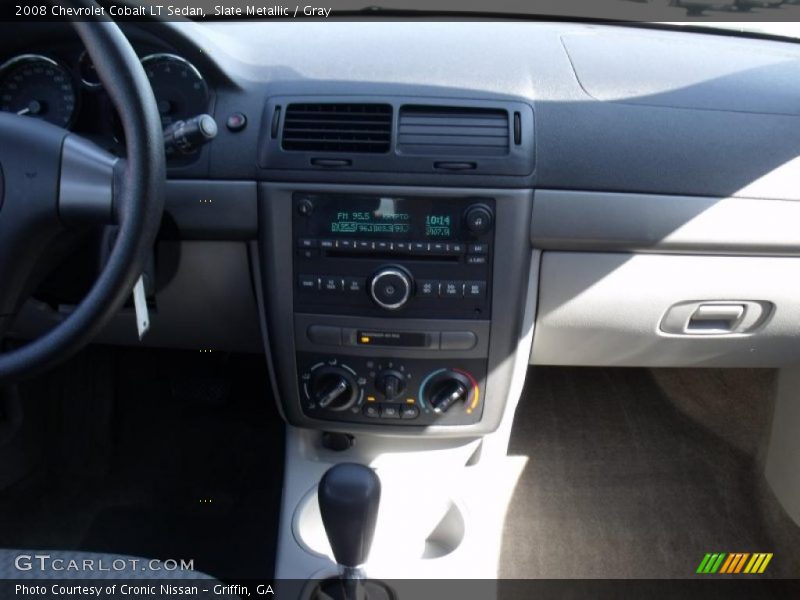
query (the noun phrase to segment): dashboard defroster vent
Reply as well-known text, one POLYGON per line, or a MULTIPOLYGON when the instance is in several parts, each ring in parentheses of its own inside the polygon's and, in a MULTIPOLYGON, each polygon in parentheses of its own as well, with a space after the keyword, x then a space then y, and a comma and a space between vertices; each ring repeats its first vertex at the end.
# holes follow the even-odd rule
POLYGON ((501 156, 509 153, 510 130, 509 125, 509 114, 506 110, 489 108, 444 106, 405 105, 400 108, 397 149, 404 154, 458 156, 501 156))
POLYGON ((392 116, 393 108, 388 104, 366 103, 294 103, 287 106, 282 133, 282 149, 289 151, 308 151, 371 153, 388 153, 391 146, 392 116))

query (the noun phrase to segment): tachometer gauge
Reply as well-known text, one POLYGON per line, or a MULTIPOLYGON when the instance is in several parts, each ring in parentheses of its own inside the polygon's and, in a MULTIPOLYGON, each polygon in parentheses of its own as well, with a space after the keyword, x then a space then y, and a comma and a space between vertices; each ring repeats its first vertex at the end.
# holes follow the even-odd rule
POLYGON ((55 61, 47 57, 33 54, 15 56, 0 67, 0 110, 41 119, 67 129, 72 123, 76 110, 77 98, 72 78, 69 72, 55 61))
POLYGON ((171 54, 160 53, 149 55, 142 59, 142 63, 153 90, 164 128, 176 121, 186 119, 208 111, 208 87, 200 72, 190 63, 181 57, 171 54))

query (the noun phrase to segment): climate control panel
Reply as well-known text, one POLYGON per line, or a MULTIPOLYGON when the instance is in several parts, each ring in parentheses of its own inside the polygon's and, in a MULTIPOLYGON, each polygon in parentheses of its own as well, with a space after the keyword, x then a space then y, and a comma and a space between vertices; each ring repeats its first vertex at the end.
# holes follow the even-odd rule
POLYGON ((377 358, 349 356, 330 356, 308 353, 298 353, 299 389, 303 413, 310 418, 334 421, 402 426, 453 425, 465 425, 480 422, 485 392, 485 360, 459 360, 456 367, 447 360, 377 358))

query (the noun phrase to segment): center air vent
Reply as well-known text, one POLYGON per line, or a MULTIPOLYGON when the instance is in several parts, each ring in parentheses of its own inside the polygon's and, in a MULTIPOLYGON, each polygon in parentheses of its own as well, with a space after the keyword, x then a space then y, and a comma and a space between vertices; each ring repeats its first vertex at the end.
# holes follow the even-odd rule
POLYGON ((392 106, 387 104, 317 103, 298 103, 287 106, 282 135, 282 149, 290 151, 315 151, 369 153, 386 153, 390 150, 392 123, 392 106))
POLYGON ((405 105, 400 110, 397 149, 405 154, 455 156, 499 156, 509 154, 509 114, 504 110, 488 108, 405 105))

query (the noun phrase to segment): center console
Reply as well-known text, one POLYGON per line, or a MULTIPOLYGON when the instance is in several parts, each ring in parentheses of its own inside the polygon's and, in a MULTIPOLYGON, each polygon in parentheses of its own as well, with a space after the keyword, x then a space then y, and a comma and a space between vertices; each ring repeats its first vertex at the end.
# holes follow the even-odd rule
POLYGON ((529 223, 532 194, 526 190, 504 190, 265 183, 260 185, 261 254, 263 297, 272 299, 264 307, 275 381, 285 418, 294 425, 338 431, 366 430, 408 434, 453 435, 493 431, 499 423, 508 393, 511 365, 520 335, 529 268, 529 223))
POLYGON ((410 195, 326 194, 300 192, 293 194, 293 238, 296 252, 293 264, 295 281, 294 314, 307 316, 294 319, 301 408, 307 417, 346 422, 405 425, 458 425, 478 422, 482 413, 491 308, 491 262, 494 234, 494 198, 442 198, 410 195), (464 351, 464 359, 457 362, 434 358, 416 358, 420 350, 431 356, 444 350, 464 351), (409 319, 428 317, 420 327, 409 327, 409 319), (463 320, 455 330, 452 323, 436 323, 440 320, 463 320))
MULTIPOLYGON (((531 244, 534 158, 533 113, 529 104, 504 98, 460 99, 431 97, 413 86, 396 90, 414 95, 357 96, 358 86, 348 83, 331 96, 295 96, 296 91, 275 89, 264 110, 258 160, 264 179, 258 183, 258 245, 251 248, 266 351, 278 406, 288 424, 275 578, 286 580, 317 580, 337 575, 336 562, 346 567, 351 563, 340 558, 341 538, 329 535, 331 522, 348 518, 337 507, 335 516, 323 514, 331 498, 323 489, 333 464, 352 463, 369 466, 381 481, 381 500, 375 524, 375 542, 365 565, 368 577, 389 582, 399 598, 416 598, 414 590, 398 590, 397 579, 496 578, 502 539, 502 520, 524 461, 505 456, 514 409, 521 396, 529 361, 537 299, 538 257, 531 244), (398 518, 423 495, 425 507, 410 518, 398 518)), ((309 87, 330 89, 318 81, 308 81, 309 87)))
POLYGON ((529 358, 536 300, 537 262, 530 243, 533 193, 530 189, 459 188, 318 183, 264 182, 259 184, 258 292, 265 317, 263 333, 280 410, 288 423, 276 574, 282 580, 318 580, 338 575, 316 490, 330 467, 345 461, 370 466, 379 476, 383 490, 375 527, 375 541, 366 566, 368 577, 388 582, 400 598, 415 598, 414 590, 398 589, 398 578, 493 578, 500 555, 502 520, 522 464, 505 456, 513 408, 521 393, 529 358), (426 507, 409 519, 398 519, 423 493, 426 507))

